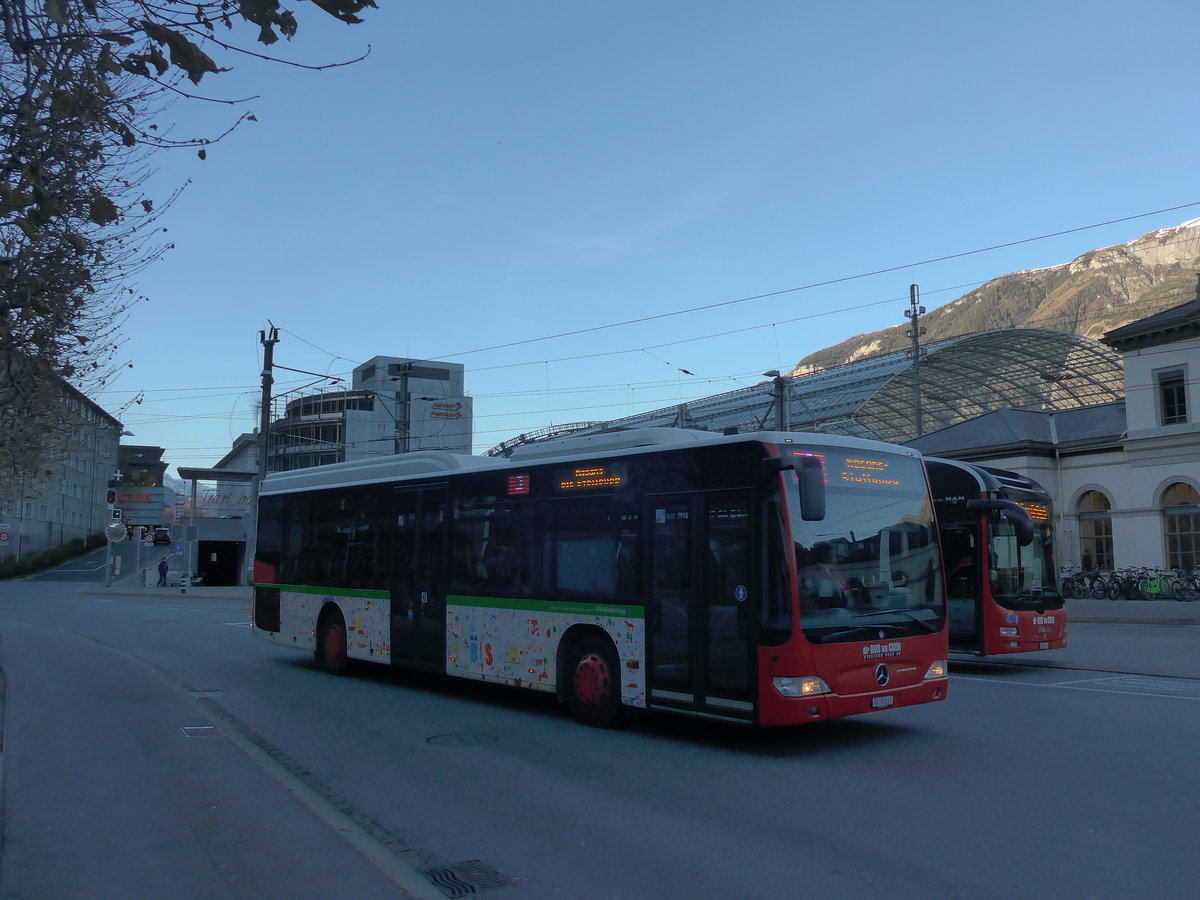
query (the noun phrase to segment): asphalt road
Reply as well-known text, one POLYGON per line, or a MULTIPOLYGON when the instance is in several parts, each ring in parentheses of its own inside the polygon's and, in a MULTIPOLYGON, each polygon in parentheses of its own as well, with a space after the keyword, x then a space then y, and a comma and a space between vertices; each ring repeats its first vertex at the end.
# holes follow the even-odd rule
POLYGON ((253 637, 242 601, 180 594, 125 593, 77 583, 0 583, 0 662, 5 678, 4 819, 0 890, 4 897, 201 897, 454 896, 434 880, 500 898, 888 897, 1193 897, 1200 882, 1195 748, 1200 740, 1200 626, 1077 624, 1067 651, 1011 660, 955 663, 947 702, 793 729, 761 732, 666 716, 639 719, 614 732, 580 727, 545 696, 389 670, 365 669, 351 679, 326 676, 304 655, 253 637))

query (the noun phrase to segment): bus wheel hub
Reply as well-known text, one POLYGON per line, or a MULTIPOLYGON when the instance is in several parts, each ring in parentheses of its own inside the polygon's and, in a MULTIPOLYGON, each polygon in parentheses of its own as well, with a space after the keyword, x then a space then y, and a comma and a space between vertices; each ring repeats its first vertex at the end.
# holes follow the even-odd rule
POLYGON ((596 653, 588 653, 580 659, 575 671, 575 687, 576 695, 581 702, 591 706, 597 706, 603 704, 609 695, 611 687, 611 674, 605 660, 596 653))

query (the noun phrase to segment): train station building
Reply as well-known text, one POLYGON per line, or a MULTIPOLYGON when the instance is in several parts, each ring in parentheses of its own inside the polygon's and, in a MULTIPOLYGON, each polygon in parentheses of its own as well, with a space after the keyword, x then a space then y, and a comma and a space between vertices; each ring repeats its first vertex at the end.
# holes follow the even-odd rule
POLYGON ((1194 385, 1200 373, 1200 298, 1111 331, 1100 340, 1050 329, 1006 328, 928 344, 916 359, 902 351, 799 377, 767 372, 759 385, 611 421, 581 423, 520 435, 488 451, 503 456, 521 444, 550 438, 645 427, 682 427, 718 431, 782 430, 835 433, 911 445, 927 455, 959 459, 1016 471, 1041 483, 1054 498, 1058 562, 1107 569, 1135 565, 1189 568, 1200 564, 1200 419, 1194 385))

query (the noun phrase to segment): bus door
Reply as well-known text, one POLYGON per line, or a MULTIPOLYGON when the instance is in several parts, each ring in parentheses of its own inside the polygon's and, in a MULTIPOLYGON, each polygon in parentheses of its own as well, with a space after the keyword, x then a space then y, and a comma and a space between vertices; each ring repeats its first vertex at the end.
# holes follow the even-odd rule
POLYGON ((647 497, 648 564, 647 617, 652 705, 699 710, 724 717, 753 718, 754 655, 751 640, 752 609, 761 601, 754 595, 750 497, 720 493, 683 495, 660 495, 647 497))
POLYGON ((982 576, 987 567, 978 523, 965 520, 942 524, 940 537, 946 574, 946 594, 949 619, 949 636, 952 649, 974 651, 980 648, 982 608, 984 604, 985 588, 982 576))
POLYGON ((393 492, 390 593, 392 662, 412 662, 442 667, 445 663, 445 597, 447 573, 447 491, 445 486, 397 487, 393 492))

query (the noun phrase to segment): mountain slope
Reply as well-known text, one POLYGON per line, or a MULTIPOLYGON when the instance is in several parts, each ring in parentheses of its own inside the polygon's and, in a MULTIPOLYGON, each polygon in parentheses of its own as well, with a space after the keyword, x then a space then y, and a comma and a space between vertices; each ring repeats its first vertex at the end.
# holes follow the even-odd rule
MULTIPOLYGON (((921 323, 927 330, 923 343, 1008 327, 1034 327, 1068 331, 1095 338, 1122 325, 1197 298, 1200 269, 1200 218, 1181 225, 1148 233, 1127 243, 1087 252, 1071 262, 1049 268, 1012 273, 997 278, 922 317, 921 323)), ((803 375, 869 357, 911 348, 907 323, 857 336, 804 357, 792 371, 792 375, 803 375)))

